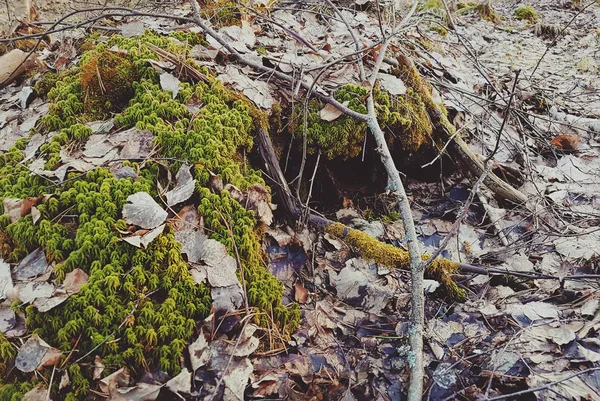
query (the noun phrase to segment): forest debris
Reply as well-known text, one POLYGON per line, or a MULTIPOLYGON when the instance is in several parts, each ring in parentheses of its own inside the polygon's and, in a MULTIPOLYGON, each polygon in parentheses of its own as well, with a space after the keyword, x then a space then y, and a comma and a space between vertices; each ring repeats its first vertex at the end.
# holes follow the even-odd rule
POLYGON ((137 192, 127 198, 128 203, 123 206, 123 210, 122 212, 124 220, 129 224, 136 225, 142 228, 149 229, 155 228, 164 222, 168 215, 168 213, 161 208, 147 192, 137 192))
POLYGON ((9 216, 11 223, 14 223, 21 218, 31 213, 32 207, 40 203, 45 196, 39 196, 37 197, 31 197, 23 199, 7 198, 3 198, 3 204, 4 214, 7 214, 9 216))
POLYGON ((44 385, 40 385, 32 389, 23 395, 23 397, 20 401, 42 401, 40 400, 48 401, 52 401, 52 400, 48 395, 48 389, 43 386, 44 385))
POLYGON ((48 264, 45 253, 42 248, 38 248, 23 259, 13 270, 13 276, 16 281, 24 281, 41 275, 45 273, 51 268, 48 264))
MULTIPOLYGON (((334 121, 344 114, 343 113, 343 112, 334 106, 328 103, 320 110, 319 115, 321 119, 325 121, 330 122, 334 121)), ((347 104, 343 104, 346 105, 347 107, 347 104)))
POLYGON ((0 300, 5 299, 13 287, 13 283, 11 275, 10 265, 0 258, 0 300))
POLYGON ((15 367, 23 372, 32 372, 45 366, 51 366, 59 363, 62 356, 61 351, 50 346, 37 335, 33 334, 21 347, 18 352, 15 362, 15 367))
POLYGON ((580 147, 581 139, 579 136, 567 134, 559 135, 554 138, 551 142, 552 145, 560 150, 571 151, 577 150, 580 147))
POLYGON ((184 163, 179 169, 176 176, 176 186, 165 194, 167 205, 171 207, 179 203, 187 201, 193 194, 196 182, 193 178, 190 170, 192 166, 184 163))
POLYGON ((381 88, 383 89, 392 95, 403 95, 407 92, 407 88, 402 80, 396 76, 391 74, 379 73, 378 77, 381 83, 381 88))
POLYGON ((192 373, 187 368, 183 368, 179 374, 171 379, 166 383, 166 387, 178 396, 183 400, 186 400, 180 393, 186 394, 187 395, 191 393, 192 377, 192 373))
POLYGON ((275 101, 271 94, 269 86, 266 82, 250 78, 247 73, 242 73, 239 68, 233 65, 228 65, 225 69, 225 73, 219 75, 218 77, 222 82, 231 84, 233 88, 240 91, 260 108, 269 109, 272 107, 275 101))
POLYGON ((175 99, 179 91, 180 80, 175 77, 171 74, 167 72, 165 72, 160 75, 160 84, 162 89, 166 91, 172 91, 172 98, 175 99))
POLYGON ((0 332, 5 333, 10 330, 14 328, 16 324, 16 316, 14 310, 10 306, 5 303, 1 303, 0 306, 0 332))
POLYGON ((367 262, 361 259, 354 258, 346 261, 345 266, 337 275, 331 270, 330 274, 332 285, 336 288, 338 296, 346 302, 354 306, 361 306, 365 311, 376 314, 381 313, 388 303, 393 297, 396 290, 392 285, 384 285, 385 279, 379 276, 376 265, 367 262))
POLYGON ((30 56, 21 50, 17 49, 14 49, 9 52, 1 56, 0 57, 0 88, 1 88, 11 83, 18 78, 36 63, 37 57, 35 54, 30 56))
POLYGON ((126 38, 136 37, 142 35, 145 31, 145 24, 141 21, 129 21, 131 22, 124 23, 121 27, 121 35, 126 38))

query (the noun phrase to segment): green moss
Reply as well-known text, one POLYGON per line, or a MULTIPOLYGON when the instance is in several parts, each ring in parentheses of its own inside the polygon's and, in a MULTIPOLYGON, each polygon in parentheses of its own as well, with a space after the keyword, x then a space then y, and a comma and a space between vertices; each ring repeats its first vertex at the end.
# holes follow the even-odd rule
POLYGON ((501 22, 500 18, 491 5, 491 2, 484 0, 482 3, 476 6, 476 10, 481 18, 490 22, 497 24, 501 22))
MULTIPOLYGON (((306 136, 310 154, 320 150, 324 156, 330 159, 337 157, 344 159, 356 157, 361 151, 366 133, 366 124, 348 116, 343 115, 331 122, 327 122, 321 119, 320 112, 322 105, 316 101, 308 103, 306 136)), ((360 113, 366 113, 366 107, 363 103, 368 92, 368 88, 352 85, 345 85, 335 95, 336 100, 344 104, 349 108, 360 113)), ((303 137, 303 108, 298 105, 292 117, 293 124, 292 131, 296 131, 296 136, 303 137)))
MULTIPOLYGON (((408 252, 400 248, 380 242, 374 238, 363 232, 358 230, 349 228, 340 223, 336 223, 326 227, 325 231, 329 234, 341 239, 357 251, 360 256, 368 260, 384 266, 404 269, 405 270, 410 269, 410 258, 408 252)), ((425 272, 426 277, 439 281, 444 289, 447 296, 454 300, 461 300, 465 298, 465 292, 452 280, 451 275, 457 272, 460 264, 447 259, 437 258, 425 272)), ((422 260, 428 260, 430 255, 422 254, 422 260)))
POLYGON ((419 10, 422 11, 427 11, 440 12, 438 13, 444 12, 444 9, 443 4, 441 0, 426 0, 421 4, 419 6, 419 10))
MULTIPOLYGON (((85 399, 93 382, 89 359, 98 354, 109 371, 126 366, 138 373, 143 369, 161 370, 175 375, 180 369, 183 352, 195 332, 196 323, 210 313, 211 303, 209 288, 194 283, 173 232, 169 227, 145 249, 138 249, 121 240, 120 231, 128 226, 119 216, 129 194, 143 191, 158 197, 156 182, 164 172, 152 160, 132 167, 140 170, 137 179, 117 179, 102 167, 84 174, 70 173, 63 185, 51 186, 21 163, 28 139, 21 139, 0 159, 0 199, 34 197, 48 193, 55 194, 38 205, 42 217, 35 224, 29 215, 12 224, 5 218, 0 219, 0 241, 8 261, 17 262, 37 247, 43 248, 49 261, 55 262, 54 276, 59 282, 72 270, 79 267, 89 274, 89 282, 63 304, 45 313, 30 305, 24 309, 27 327, 66 355, 74 349, 72 361, 94 350, 81 364, 67 364, 71 382, 66 399, 85 399)), ((232 256, 239 256, 249 301, 257 320, 287 338, 299 323, 300 315, 297 305, 289 307, 282 305, 283 285, 268 272, 260 241, 261 229, 253 212, 246 210, 225 191, 215 195, 207 188, 210 172, 221 175, 223 181, 244 189, 253 184, 265 184, 259 172, 250 168, 242 154, 253 146, 252 132, 257 124, 266 124, 267 117, 241 95, 233 92, 211 78, 211 84, 183 84, 176 99, 160 89, 157 75, 146 60, 158 58, 149 48, 148 42, 181 55, 199 38, 179 35, 177 40, 147 33, 137 38, 127 39, 117 36, 85 53, 77 66, 54 83, 47 95, 52 104, 44 122, 45 130, 60 130, 49 143, 41 146, 38 155, 46 159, 46 169, 54 169, 59 164, 61 148, 80 146, 91 134, 91 128, 81 124, 93 115, 86 105, 91 83, 85 83, 85 69, 93 62, 102 67, 104 60, 123 62, 129 74, 135 69, 136 80, 131 83, 131 99, 114 121, 122 128, 135 126, 155 134, 155 145, 162 165, 175 173, 183 161, 193 164, 201 213, 208 233, 225 245, 232 256), (204 106, 193 120, 186 107, 187 102, 199 102, 204 106), (127 57, 107 50, 114 46, 127 50, 127 57)), ((0 339, 0 351, 7 353, 13 345, 0 339)), ((18 382, 27 382, 31 377, 19 373, 18 382)), ((15 393, 5 384, 0 390, 15 393)), ((52 371, 44 370, 41 374, 48 376, 52 371)), ((6 354, 8 360, 15 356, 6 354)))
POLYGON ((447 36, 448 32, 449 31, 445 28, 439 25, 434 25, 430 27, 430 30, 436 32, 442 36, 444 37, 447 36))
POLYGON ((516 17, 521 20, 526 20, 530 23, 533 24, 538 22, 538 16, 536 11, 532 6, 528 5, 527 6, 523 6, 518 8, 514 11, 515 18, 516 17))
POLYGON ((81 89, 83 96, 84 112, 91 119, 104 119, 112 113, 120 111, 128 102, 133 95, 133 82, 139 81, 139 74, 132 60, 124 53, 105 50, 91 54, 81 66, 81 89))

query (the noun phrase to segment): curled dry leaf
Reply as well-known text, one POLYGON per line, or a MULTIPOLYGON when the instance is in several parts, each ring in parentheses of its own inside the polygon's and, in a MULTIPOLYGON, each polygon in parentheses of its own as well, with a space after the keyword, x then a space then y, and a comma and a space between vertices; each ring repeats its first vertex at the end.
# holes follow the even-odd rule
POLYGON ((145 229, 151 229, 155 228, 164 222, 168 215, 148 193, 144 192, 137 192, 127 198, 128 203, 124 205, 122 213, 126 223, 138 226, 145 229))

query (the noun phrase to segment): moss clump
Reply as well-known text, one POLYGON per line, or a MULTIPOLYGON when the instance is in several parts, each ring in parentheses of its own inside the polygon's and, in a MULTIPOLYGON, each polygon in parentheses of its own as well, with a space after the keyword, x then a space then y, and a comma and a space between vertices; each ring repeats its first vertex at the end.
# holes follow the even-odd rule
MULTIPOLYGON (((101 356, 107 374, 125 365, 138 374, 142 369, 159 370, 174 374, 180 370, 183 351, 194 334, 196 323, 209 313, 211 304, 209 288, 194 283, 173 232, 169 227, 144 250, 123 242, 120 234, 128 225, 120 218, 123 205, 130 194, 143 191, 158 197, 156 180, 162 176, 158 164, 151 161, 140 164, 124 162, 139 171, 138 177, 118 179, 103 167, 84 174, 70 173, 63 184, 51 186, 21 163, 28 139, 20 139, 10 151, 0 157, 0 199, 34 197, 50 192, 54 195, 37 206, 42 216, 35 224, 29 215, 12 224, 4 217, 0 219, 0 235, 12 248, 6 259, 15 263, 40 246, 49 260, 55 262, 54 277, 60 282, 72 269, 79 268, 89 274, 89 282, 63 304, 45 313, 30 305, 24 308, 27 327, 67 355, 74 352, 67 367, 72 385, 59 394, 56 380, 51 390, 53 397, 72 400, 85 399, 93 382, 93 369, 88 362, 95 354, 101 356), (71 363, 93 350, 79 365, 71 363)), ((254 184, 265 184, 259 173, 248 166, 240 153, 251 148, 254 124, 263 124, 267 119, 245 99, 214 80, 209 84, 182 83, 177 99, 160 89, 157 75, 147 61, 159 57, 148 48, 148 42, 181 55, 188 48, 180 41, 147 33, 135 39, 116 37, 84 54, 79 65, 56 81, 48 96, 52 103, 43 128, 60 130, 49 143, 42 145, 38 155, 47 158, 46 168, 53 169, 59 164, 61 147, 76 147, 92 133, 82 122, 90 118, 85 105, 84 68, 93 60, 100 64, 104 53, 113 58, 112 45, 127 50, 127 69, 134 67, 137 80, 131 83, 133 97, 128 106, 114 118, 120 128, 136 127, 149 130, 155 135, 155 144, 163 166, 175 173, 183 161, 195 165, 199 211, 211 236, 224 244, 230 254, 239 258, 250 305, 259 322, 288 337, 299 323, 300 314, 297 306, 282 306, 283 285, 267 271, 260 241, 261 229, 253 212, 248 211, 226 192, 212 193, 208 188, 209 171, 220 175, 224 181, 243 189, 254 184), (203 108, 193 119, 186 107, 187 102, 202 102, 203 108)), ((17 373, 16 383, 29 382, 29 375, 17 373)), ((13 384, 6 382, 0 388, 8 392, 13 384)), ((51 368, 40 372, 49 379, 51 368)))
POLYGON ((241 24, 241 16, 242 14, 240 4, 234 1, 226 0, 201 0, 199 3, 201 12, 200 13, 201 17, 210 20, 214 25, 222 27, 224 26, 239 25, 241 24))
POLYGON ((523 6, 516 9, 514 12, 515 17, 521 20, 527 20, 529 23, 534 24, 538 22, 538 16, 536 11, 532 6, 528 5, 527 6, 523 6))
POLYGON ((429 11, 437 13, 443 13, 444 9, 443 4, 441 0, 427 0, 420 5, 419 6, 419 10, 422 11, 429 11))
POLYGON ((134 92, 132 84, 140 79, 136 68, 131 59, 124 53, 105 50, 91 55, 81 67, 81 86, 84 102, 84 111, 91 119, 102 119, 110 113, 120 111, 132 97, 134 92))
POLYGON ((442 36, 444 37, 447 36, 448 32, 449 31, 445 28, 439 25, 435 25, 431 27, 430 26, 430 30, 436 32, 442 36))
MULTIPOLYGON (((384 266, 405 269, 410 269, 410 258, 408 252, 400 248, 377 241, 376 239, 361 231, 350 228, 340 223, 336 223, 326 227, 325 231, 329 234, 341 239, 356 250, 359 255, 368 260, 384 266)), ((465 300, 465 292, 450 278, 451 274, 456 273, 459 267, 459 263, 445 259, 437 258, 425 272, 426 277, 439 281, 442 285, 447 296, 454 300, 465 300)), ((423 253, 422 260, 427 261, 431 256, 423 253)))
POLYGON ((501 19, 493 8, 488 0, 485 0, 480 4, 476 6, 476 10, 481 18, 492 23, 497 24, 501 22, 501 19))
MULTIPOLYGON (((334 121, 328 122, 321 119, 320 112, 322 105, 316 101, 308 103, 306 135, 310 154, 320 150, 324 156, 330 159, 337 157, 344 159, 356 157, 361 151, 366 133, 366 124, 346 115, 342 115, 334 121)), ((360 86, 345 85, 335 95, 336 100, 346 105, 350 109, 360 113, 367 113, 364 103, 369 89, 360 86)), ((303 137, 304 132, 302 123, 304 110, 299 106, 294 112, 292 118, 293 124, 292 129, 299 137, 303 137)))

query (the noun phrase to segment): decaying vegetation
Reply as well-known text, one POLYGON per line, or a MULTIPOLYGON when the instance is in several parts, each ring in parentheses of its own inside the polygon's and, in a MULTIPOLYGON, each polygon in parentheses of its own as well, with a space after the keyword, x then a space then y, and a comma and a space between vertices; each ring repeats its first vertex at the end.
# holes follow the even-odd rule
MULTIPOLYGON (((331 42, 317 50, 306 38, 271 17, 277 2, 192 1, 189 11, 180 16, 110 7, 85 22, 76 22, 65 30, 118 17, 176 20, 177 28, 167 32, 138 25, 95 31, 68 49, 79 56, 48 72, 35 52, 56 50, 51 39, 59 23, 47 30, 34 26, 13 34, 0 53, 15 52, 10 74, 0 74, 0 86, 23 85, 29 89, 21 108, 25 111, 31 94, 48 104, 47 111, 0 156, 0 258, 8 273, 0 298, 7 323, 0 334, 0 400, 15 400, 38 391, 53 399, 86 400, 101 396, 119 400, 124 387, 135 384, 128 397, 135 399, 174 393, 188 399, 239 399, 252 391, 254 396, 311 399, 315 392, 331 388, 330 398, 355 397, 352 379, 313 380, 312 364, 331 377, 333 373, 302 348, 313 342, 329 352, 337 340, 326 331, 339 327, 342 333, 372 319, 385 335, 373 334, 350 347, 370 351, 377 349, 370 341, 397 341, 383 352, 403 360, 384 367, 411 384, 397 389, 415 401, 439 384, 424 377, 426 365, 453 369, 442 347, 430 340, 437 363, 424 350, 424 340, 431 339, 423 278, 437 284, 436 301, 442 314, 456 313, 466 326, 474 294, 461 280, 461 274, 490 272, 442 253, 465 219, 476 196, 504 246, 509 246, 506 234, 493 218, 502 208, 520 210, 552 227, 550 214, 539 213, 530 191, 518 190, 508 168, 493 161, 516 102, 520 70, 511 75, 513 83, 484 81, 491 98, 489 109, 501 116, 494 148, 476 155, 458 107, 447 103, 428 75, 448 77, 453 74, 429 62, 416 63, 417 58, 439 52, 434 41, 407 33, 414 16, 436 18, 426 31, 442 38, 456 37, 463 43, 452 14, 503 24, 491 1, 451 4, 445 1, 414 1, 408 10, 365 5, 366 15, 376 15, 376 39, 368 47, 356 37, 348 12, 331 1, 308 9, 315 20, 338 21, 355 51, 324 62, 317 76, 306 75, 291 56, 265 44, 246 47, 245 38, 262 32, 251 23, 269 24, 267 43, 273 43, 280 33, 316 59, 331 50, 331 42), (418 174, 434 167, 441 183, 454 174, 472 186, 438 250, 424 252, 413 220, 415 199, 398 169, 418 174), (344 163, 366 162, 364 179, 386 207, 357 217, 350 211, 358 197, 348 183, 356 172, 344 170, 344 163), (298 248, 304 264, 290 274, 276 271, 273 254, 289 255, 298 248), (323 75, 338 63, 353 72, 332 90, 325 90, 323 75), (253 367, 247 358, 252 352, 265 357, 264 369, 250 391, 246 384, 253 367), (340 300, 335 306, 314 278, 325 271, 340 300), (410 273, 410 302, 397 291, 408 291, 406 283, 395 285, 396 306, 390 306, 389 290, 403 273, 410 273), (339 313, 343 302, 358 302, 365 311, 339 313), (389 310, 409 321, 390 329, 389 310), (373 213, 386 222, 381 234, 374 235, 373 213), (277 220, 295 227, 287 230, 273 228, 273 209, 277 220), (348 271, 368 280, 348 285, 348 271), (261 374, 279 368, 284 364, 286 377, 261 374), (306 358, 277 361, 281 352, 306 358), (304 308, 317 293, 322 297, 311 310, 304 308), (487 202, 482 188, 495 199, 494 207, 487 202), (395 219, 401 235, 389 233, 395 219), (390 270, 387 288, 378 282, 390 270), (302 266, 310 266, 311 277, 306 279, 302 266), (241 89, 242 75, 252 83, 241 89), (275 101, 263 103, 275 91, 275 101), (374 293, 386 300, 373 302, 374 293), (344 214, 334 215, 342 203, 344 214)), ((537 10, 525 5, 510 12, 515 19, 538 23, 537 10)), ((578 140, 563 135, 551 142, 565 152, 576 151, 578 140)), ((543 57, 565 29, 541 30, 539 36, 554 36, 543 57)), ((524 384, 505 372, 506 388, 519 390, 524 384)), ((466 241, 457 245, 470 258, 477 243, 466 241)), ((452 382, 447 388, 471 400, 466 382, 460 392, 452 382)), ((497 374, 486 371, 488 400, 488 393, 497 374)), ((509 270, 509 274, 531 280, 537 276, 509 270)), ((548 98, 534 99, 539 109, 547 108, 548 98)), ((474 394, 482 397, 484 385, 476 380, 474 394)), ((365 400, 381 390, 365 389, 365 400)))

